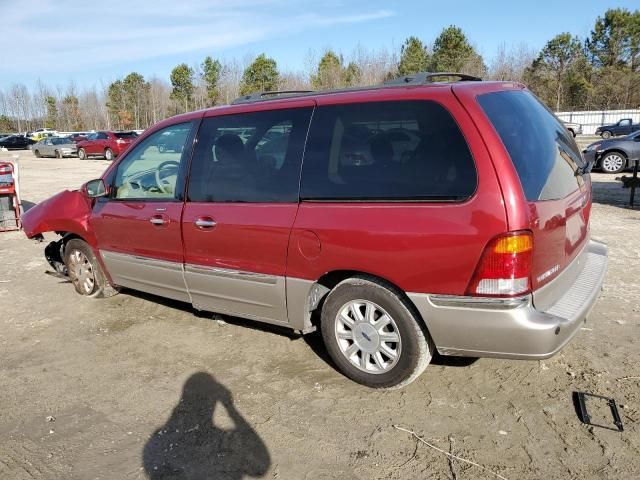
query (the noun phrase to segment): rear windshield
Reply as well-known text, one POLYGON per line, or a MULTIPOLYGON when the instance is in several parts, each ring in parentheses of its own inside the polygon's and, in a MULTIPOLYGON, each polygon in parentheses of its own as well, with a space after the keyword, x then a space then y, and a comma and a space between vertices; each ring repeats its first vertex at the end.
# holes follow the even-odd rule
POLYGON ((579 188, 579 179, 576 172, 584 164, 576 143, 561 122, 530 92, 521 90, 494 92, 478 96, 479 103, 498 133, 517 171, 526 197, 528 201, 561 199, 579 188))
POLYGON ((135 138, 138 136, 137 133, 133 132, 116 132, 115 135, 118 138, 135 138))

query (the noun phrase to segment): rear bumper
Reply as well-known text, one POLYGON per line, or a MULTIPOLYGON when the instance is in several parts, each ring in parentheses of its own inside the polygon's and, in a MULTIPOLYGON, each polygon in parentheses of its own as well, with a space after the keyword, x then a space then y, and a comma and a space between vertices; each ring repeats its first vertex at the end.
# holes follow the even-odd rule
POLYGON ((560 276, 532 295, 511 299, 502 299, 421 294, 408 294, 422 316, 439 352, 444 355, 525 359, 543 359, 551 357, 566 345, 579 330, 598 297, 607 269, 607 247, 602 243, 591 240, 581 253, 560 276), (556 300, 550 304, 549 299, 554 289, 556 300), (571 282, 567 284, 569 274, 571 282))

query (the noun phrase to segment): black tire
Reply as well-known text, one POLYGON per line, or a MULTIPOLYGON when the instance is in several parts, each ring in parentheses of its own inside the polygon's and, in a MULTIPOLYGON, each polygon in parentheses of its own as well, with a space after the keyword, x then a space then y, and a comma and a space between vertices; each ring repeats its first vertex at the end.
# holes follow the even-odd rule
POLYGON ((114 155, 112 150, 110 148, 106 148, 104 152, 104 155, 105 159, 110 160, 110 161, 114 159, 114 155))
POLYGON ((88 244, 82 240, 76 238, 68 241, 65 246, 64 251, 64 261, 69 277, 77 292, 81 295, 93 298, 103 298, 113 296, 119 291, 109 284, 99 263, 94 255, 92 250, 88 244), (90 277, 92 278, 92 282, 82 281, 90 277), (82 260, 79 263, 78 256, 82 260))
POLYGON ((78 151, 78 156, 80 160, 85 160, 87 157, 86 152, 84 148, 80 148, 78 151))
POLYGON ((605 130, 601 132, 601 138, 606 139, 607 139, 611 138, 612 134, 612 132, 607 130, 605 130))
POLYGON ((159 144, 157 148, 158 148, 159 153, 163 153, 167 150, 166 149, 164 144, 159 144))
POLYGON ((41 154, 40 154, 39 150, 36 149, 34 152, 35 157, 37 158, 41 158, 41 154))
POLYGON ((55 156, 58 160, 59 159, 63 158, 61 152, 59 150, 55 150, 55 156))
POLYGON ((617 151, 613 151, 605 154, 600 161, 600 166, 601 170, 605 173, 612 174, 616 174, 622 172, 627 166, 627 160, 626 156, 622 153, 617 151))
MULTIPOLYGON (((408 300, 392 287, 372 277, 364 275, 347 279, 337 285, 326 297, 321 314, 321 330, 326 349, 339 370, 347 377, 366 386, 376 388, 399 388, 412 382, 422 373, 429 363, 435 350, 433 342, 408 300), (385 312, 394 322, 392 331, 400 338, 395 347, 399 354, 394 364, 390 365, 388 370, 377 373, 370 373, 354 365, 341 348, 338 339, 338 317, 343 309, 353 301, 370 302, 385 312)), ((362 360, 364 350, 360 350, 350 358, 362 360)), ((355 339, 356 330, 352 328, 351 333, 355 339)), ((367 341, 371 343, 370 336, 364 335, 367 341)), ((354 339, 347 349, 357 343, 354 339)), ((372 355, 369 359, 372 363, 374 359, 372 355)), ((347 343, 351 340, 341 340, 347 343)))

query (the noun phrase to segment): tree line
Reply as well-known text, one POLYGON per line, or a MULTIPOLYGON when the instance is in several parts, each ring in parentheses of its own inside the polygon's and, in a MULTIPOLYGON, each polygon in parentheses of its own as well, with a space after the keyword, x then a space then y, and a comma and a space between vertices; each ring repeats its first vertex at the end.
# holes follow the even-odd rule
POLYGON ((39 81, 31 92, 24 84, 16 83, 0 92, 0 132, 32 130, 43 126, 63 131, 76 131, 96 129, 143 129, 171 115, 228 103, 239 96, 258 91, 328 89, 377 84, 389 79, 422 71, 465 73, 491 79, 523 82, 553 110, 572 110, 640 108, 640 12, 617 8, 608 10, 596 19, 590 35, 584 39, 567 32, 560 33, 548 41, 538 53, 525 43, 508 46, 502 43, 489 65, 460 27, 448 26, 430 43, 416 36, 409 36, 398 49, 369 50, 359 45, 347 59, 339 52, 327 49, 318 59, 312 50, 307 54, 305 70, 282 72, 274 59, 263 53, 254 58, 225 61, 208 56, 197 65, 179 64, 171 72, 168 80, 153 76, 147 79, 135 71, 108 84, 80 91, 72 81, 65 87, 52 88, 39 81))

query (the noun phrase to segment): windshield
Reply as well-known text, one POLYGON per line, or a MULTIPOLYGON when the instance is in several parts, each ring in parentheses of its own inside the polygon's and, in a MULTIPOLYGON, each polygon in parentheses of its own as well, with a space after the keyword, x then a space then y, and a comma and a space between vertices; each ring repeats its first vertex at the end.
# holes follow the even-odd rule
POLYGON ((70 140, 67 138, 59 137, 61 138, 52 138, 51 140, 54 145, 59 145, 69 143, 70 140))
POLYGON ((115 135, 118 138, 136 138, 138 135, 134 132, 116 132, 115 135))

